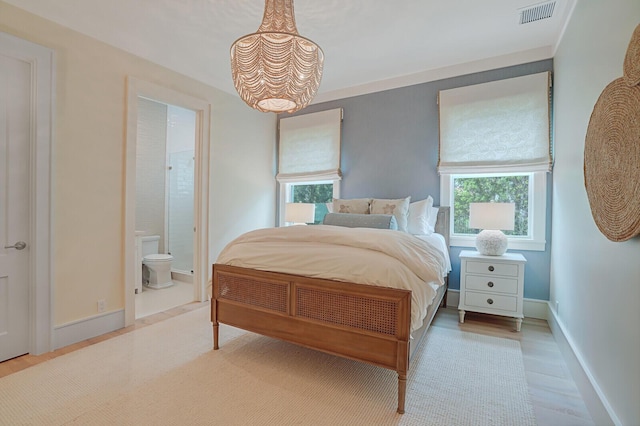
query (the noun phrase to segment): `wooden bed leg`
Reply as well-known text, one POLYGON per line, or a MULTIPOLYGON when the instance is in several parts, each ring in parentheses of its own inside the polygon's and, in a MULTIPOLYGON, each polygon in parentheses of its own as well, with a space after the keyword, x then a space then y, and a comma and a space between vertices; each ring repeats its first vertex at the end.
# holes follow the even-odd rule
MULTIPOLYGON (((213 327, 213 349, 218 351, 219 347, 219 323, 217 319, 217 299, 213 298, 211 301, 211 320, 213 327)), ((217 284, 215 280, 213 280, 212 294, 215 296, 216 284, 217 284)), ((216 276, 214 270, 214 277, 216 276)))
POLYGON ((407 375, 398 373, 398 407, 397 412, 400 414, 404 414, 405 410, 405 401, 406 391, 407 375))
POLYGON ((441 306, 444 308, 448 307, 447 306, 448 288, 448 277, 449 276, 445 277, 445 288, 441 306))
POLYGON ((218 342, 219 332, 219 325, 216 323, 214 323, 213 326, 213 348, 214 350, 218 350, 219 348, 218 342))

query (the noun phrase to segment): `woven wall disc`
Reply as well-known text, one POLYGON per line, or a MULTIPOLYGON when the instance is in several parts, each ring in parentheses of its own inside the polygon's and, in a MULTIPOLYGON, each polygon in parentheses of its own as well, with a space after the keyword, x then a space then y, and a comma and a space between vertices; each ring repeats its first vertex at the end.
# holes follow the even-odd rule
POLYGON ((587 130, 584 155, 584 170, 585 186, 594 220, 602 233, 611 241, 624 241, 640 234, 640 86, 629 87, 621 77, 609 84, 602 92, 594 107, 587 130))
POLYGON ((640 82, 640 23, 634 31, 626 53, 623 66, 625 83, 629 86, 637 86, 640 82))

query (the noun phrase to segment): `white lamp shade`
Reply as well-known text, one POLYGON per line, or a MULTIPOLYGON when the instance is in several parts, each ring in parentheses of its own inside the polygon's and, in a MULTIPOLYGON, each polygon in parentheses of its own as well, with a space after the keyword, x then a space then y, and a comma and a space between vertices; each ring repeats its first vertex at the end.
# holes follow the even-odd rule
POLYGON ((310 223, 314 222, 315 214, 315 204, 311 203, 287 203, 285 207, 285 221, 295 223, 310 223))
POLYGON ((471 203, 470 208, 469 227, 485 230, 514 230, 515 220, 515 203, 471 203))

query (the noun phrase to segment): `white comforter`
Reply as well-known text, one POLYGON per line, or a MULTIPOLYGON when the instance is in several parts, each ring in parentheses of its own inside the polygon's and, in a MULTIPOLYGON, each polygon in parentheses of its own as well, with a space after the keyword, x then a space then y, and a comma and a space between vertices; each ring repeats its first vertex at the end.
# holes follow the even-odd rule
POLYGON ((217 259, 217 263, 248 268, 366 284, 412 290, 411 331, 421 326, 428 307, 435 297, 435 289, 444 283, 443 277, 448 273, 445 254, 429 242, 400 231, 364 228, 351 228, 323 225, 310 226, 296 226, 255 230, 242 235, 226 246, 217 259))

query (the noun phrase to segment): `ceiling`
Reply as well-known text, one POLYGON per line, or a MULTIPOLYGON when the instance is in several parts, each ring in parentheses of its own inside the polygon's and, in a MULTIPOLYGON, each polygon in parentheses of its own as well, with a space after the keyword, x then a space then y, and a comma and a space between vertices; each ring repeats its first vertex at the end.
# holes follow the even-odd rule
MULTIPOLYGON (((315 101, 324 101, 339 98, 553 57, 556 47, 577 0, 556 0, 552 17, 523 25, 519 24, 520 9, 542 3, 534 0, 295 0, 295 16, 299 33, 317 43, 324 50, 325 60, 323 79, 315 101)), ((261 23, 264 5, 262 0, 2 0, 18 7, 235 95, 230 69, 229 48, 237 38, 256 31, 261 23)))

